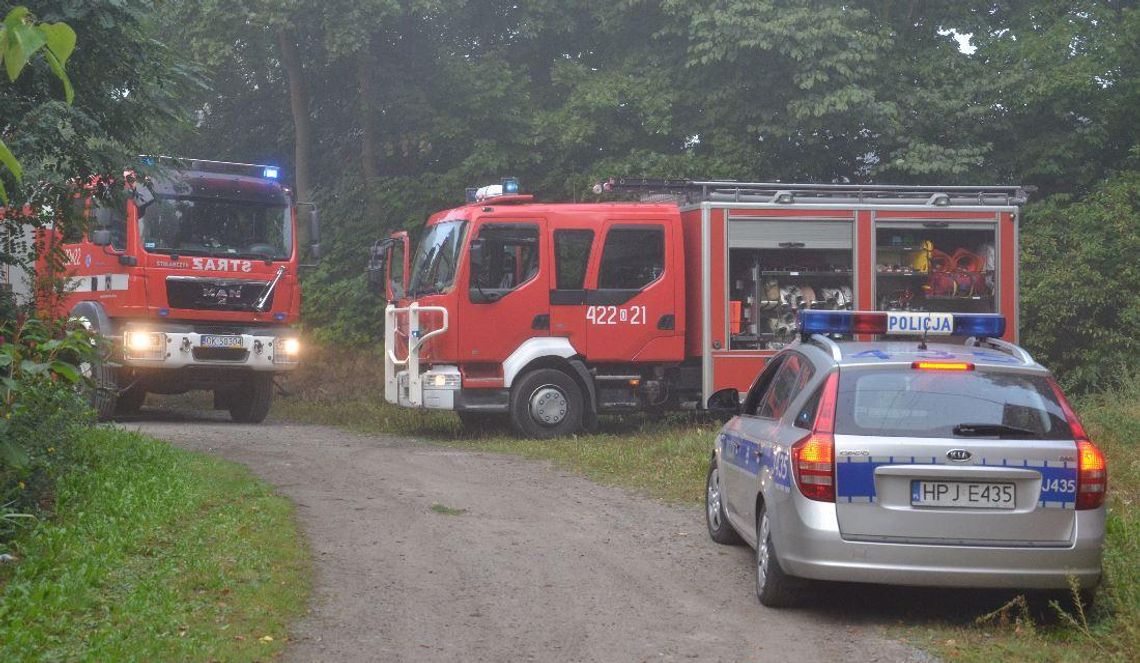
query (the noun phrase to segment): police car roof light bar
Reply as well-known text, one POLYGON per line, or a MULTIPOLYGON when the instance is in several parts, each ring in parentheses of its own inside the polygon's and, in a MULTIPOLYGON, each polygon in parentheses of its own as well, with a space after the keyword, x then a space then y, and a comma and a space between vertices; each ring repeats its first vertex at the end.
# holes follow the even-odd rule
POLYGON ((849 335, 854 334, 939 335, 985 337, 1000 337, 1005 333, 1006 323, 1003 315, 982 313, 960 314, 932 312, 890 311, 850 311, 800 310, 798 317, 799 329, 805 340, 816 334, 824 335, 831 334, 849 335))

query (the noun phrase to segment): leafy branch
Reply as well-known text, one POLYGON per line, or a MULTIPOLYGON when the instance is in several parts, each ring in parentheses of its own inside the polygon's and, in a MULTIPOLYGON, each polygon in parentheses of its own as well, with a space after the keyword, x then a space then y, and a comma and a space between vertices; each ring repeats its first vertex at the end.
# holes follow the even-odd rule
MULTIPOLYGON (((26 7, 18 5, 8 13, 0 27, 0 61, 4 66, 10 82, 15 82, 32 57, 38 53, 42 54, 54 74, 62 82, 67 103, 71 104, 74 97, 74 90, 65 70, 65 64, 76 46, 76 35, 73 29, 64 23, 38 23, 26 7)), ((17 182, 21 181, 23 172, 19 161, 0 138, 0 164, 6 167, 17 182)), ((0 202, 8 203, 8 195, 2 180, 0 180, 0 202)))

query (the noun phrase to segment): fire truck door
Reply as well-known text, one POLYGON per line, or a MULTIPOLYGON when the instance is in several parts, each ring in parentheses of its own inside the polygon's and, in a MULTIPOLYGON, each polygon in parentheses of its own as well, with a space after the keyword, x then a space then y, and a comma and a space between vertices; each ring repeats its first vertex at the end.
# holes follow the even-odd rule
POLYGON ((478 226, 470 245, 468 282, 460 284, 458 320, 465 332, 458 337, 458 354, 460 362, 487 362, 500 363, 529 338, 550 335, 549 272, 551 265, 548 245, 544 239, 545 220, 493 221, 478 226))
POLYGON ((587 358, 591 361, 612 361, 627 362, 635 358, 648 361, 672 358, 648 356, 643 353, 654 339, 674 336, 676 327, 675 276, 669 268, 673 263, 671 229, 666 223, 657 221, 625 221, 616 220, 607 224, 594 288, 587 291, 585 315, 587 331, 587 358))
POLYGON ((586 279, 593 255, 596 236, 595 230, 591 228, 560 228, 553 231, 553 245, 554 269, 551 273, 550 294, 551 336, 565 337, 578 352, 584 354, 587 342, 587 328, 586 279))

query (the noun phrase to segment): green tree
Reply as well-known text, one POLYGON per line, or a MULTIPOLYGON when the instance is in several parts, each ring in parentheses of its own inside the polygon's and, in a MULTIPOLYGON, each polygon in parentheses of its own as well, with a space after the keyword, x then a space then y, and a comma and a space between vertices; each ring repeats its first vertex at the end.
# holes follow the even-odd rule
MULTIPOLYGON (((65 71, 66 62, 75 46, 76 34, 66 23, 37 23, 26 7, 18 6, 9 11, 0 27, 0 62, 4 65, 10 82, 15 82, 33 55, 41 53, 53 72, 63 84, 67 103, 72 103, 74 93, 71 83, 65 71)), ((0 138, 0 163, 8 169, 8 174, 18 182, 22 179, 22 168, 19 162, 0 138)), ((0 176, 0 202, 8 203, 7 190, 0 176)))

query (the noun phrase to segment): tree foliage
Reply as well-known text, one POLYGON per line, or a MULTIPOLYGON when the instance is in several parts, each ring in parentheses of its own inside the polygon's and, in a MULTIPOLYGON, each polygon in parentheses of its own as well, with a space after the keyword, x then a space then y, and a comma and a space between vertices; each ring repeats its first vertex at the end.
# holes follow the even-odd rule
MULTIPOLYGON (((187 100, 199 109, 198 131, 182 135, 177 149, 239 160, 262 159, 293 166, 298 122, 312 123, 306 139, 313 196, 322 203, 332 256, 309 281, 306 316, 310 323, 355 338, 378 336, 378 305, 353 293, 351 309, 339 306, 354 290, 368 242, 397 228, 417 229, 429 211, 461 201, 463 187, 514 174, 545 199, 582 200, 594 180, 610 175, 957 184, 986 182, 1036 185, 1038 202, 1058 193, 1066 199, 1025 210, 1026 247, 1040 226, 1034 219, 1062 205, 1074 214, 1117 173, 1134 170, 1140 102, 1140 11, 1135 0, 929 0, 859 0, 844 4, 802 0, 621 0, 609 3, 483 0, 380 0, 336 2, 242 0, 165 6, 162 20, 169 42, 209 64, 214 86, 187 100), (297 106, 276 33, 287 28, 300 54, 306 101, 297 106)), ((1040 348, 1051 347, 1037 307, 1047 300, 1025 297, 1024 335, 1040 348)), ((1048 264, 1027 252, 1022 288, 1032 293, 1048 264)))

